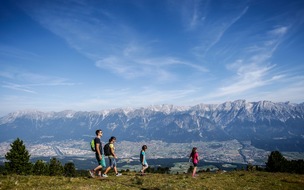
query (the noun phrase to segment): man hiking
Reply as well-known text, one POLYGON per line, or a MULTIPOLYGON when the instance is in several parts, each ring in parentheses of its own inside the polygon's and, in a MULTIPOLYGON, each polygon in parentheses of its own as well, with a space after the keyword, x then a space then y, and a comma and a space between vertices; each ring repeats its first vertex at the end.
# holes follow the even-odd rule
POLYGON ((100 138, 101 138, 103 134, 102 130, 99 129, 95 131, 96 135, 96 136, 94 140, 95 148, 95 156, 98 163, 98 166, 92 170, 89 171, 90 174, 92 178, 94 178, 96 173, 96 171, 98 171, 98 175, 96 176, 101 177, 102 165, 101 160, 102 162, 102 144, 100 138))

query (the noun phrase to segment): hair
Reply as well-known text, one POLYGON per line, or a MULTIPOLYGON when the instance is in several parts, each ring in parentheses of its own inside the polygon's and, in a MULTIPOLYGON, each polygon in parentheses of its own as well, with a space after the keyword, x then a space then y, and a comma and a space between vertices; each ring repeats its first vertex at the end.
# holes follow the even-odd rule
POLYGON ((103 130, 99 129, 98 130, 97 129, 95 133, 97 136, 99 132, 103 130))
POLYGON ((148 146, 144 145, 142 146, 142 150, 144 150, 148 148, 146 147, 148 146))
POLYGON ((116 140, 116 137, 112 136, 109 140, 110 143, 112 140, 116 140))
POLYGON ((194 157, 194 155, 197 149, 197 147, 193 147, 191 154, 191 157, 194 157))

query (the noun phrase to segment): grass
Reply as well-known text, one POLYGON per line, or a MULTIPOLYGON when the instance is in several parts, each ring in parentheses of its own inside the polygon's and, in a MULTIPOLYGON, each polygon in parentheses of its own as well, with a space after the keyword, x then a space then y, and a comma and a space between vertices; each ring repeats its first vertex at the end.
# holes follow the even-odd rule
POLYGON ((252 190, 259 189, 271 190, 272 189, 279 190, 281 189, 304 190, 304 175, 281 173, 253 172, 238 171, 233 172, 219 173, 200 173, 198 177, 192 178, 190 174, 181 174, 177 175, 169 174, 148 174, 145 176, 139 176, 132 172, 123 174, 123 176, 117 177, 111 175, 107 178, 101 179, 94 179, 87 177, 70 178, 66 177, 34 176, 4 175, 0 176, 0 190, 9 189, 19 190, 35 189, 39 190, 44 189, 49 190, 56 189, 75 190, 110 189, 119 189, 123 190, 128 189, 165 190, 184 189, 182 190, 207 189, 226 190, 248 189, 252 190))

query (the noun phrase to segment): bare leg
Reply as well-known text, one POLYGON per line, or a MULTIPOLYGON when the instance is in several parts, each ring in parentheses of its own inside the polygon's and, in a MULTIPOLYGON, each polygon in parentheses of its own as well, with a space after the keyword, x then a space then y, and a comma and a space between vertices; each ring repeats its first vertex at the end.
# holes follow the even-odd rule
POLYGON ((112 169, 114 169, 116 175, 118 173, 117 170, 116 166, 112 169))
POLYGON ((107 174, 111 168, 112 167, 108 167, 104 173, 105 174, 107 174))
POLYGON ((98 165, 100 166, 97 166, 94 170, 94 172, 98 171, 98 175, 101 175, 102 166, 98 165))
POLYGON ((194 167, 192 175, 192 177, 195 177, 197 167, 194 167))

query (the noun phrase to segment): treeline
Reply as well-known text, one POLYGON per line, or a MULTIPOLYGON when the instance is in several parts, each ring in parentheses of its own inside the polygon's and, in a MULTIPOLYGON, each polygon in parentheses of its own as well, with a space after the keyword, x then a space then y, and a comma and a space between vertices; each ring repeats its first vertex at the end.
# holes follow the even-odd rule
POLYGON ((84 171, 76 171, 74 163, 70 162, 62 165, 60 161, 55 158, 51 158, 49 163, 42 160, 38 160, 34 163, 30 163, 30 155, 22 141, 18 138, 10 145, 11 147, 10 151, 5 155, 7 161, 4 166, 0 167, 0 172, 3 174, 8 174, 31 175, 42 175, 57 176, 61 176, 72 177, 81 176, 84 171))
POLYGON ((304 161, 303 159, 297 160, 288 160, 278 151, 273 151, 269 156, 266 165, 266 171, 271 172, 282 172, 291 173, 304 174, 304 161))

